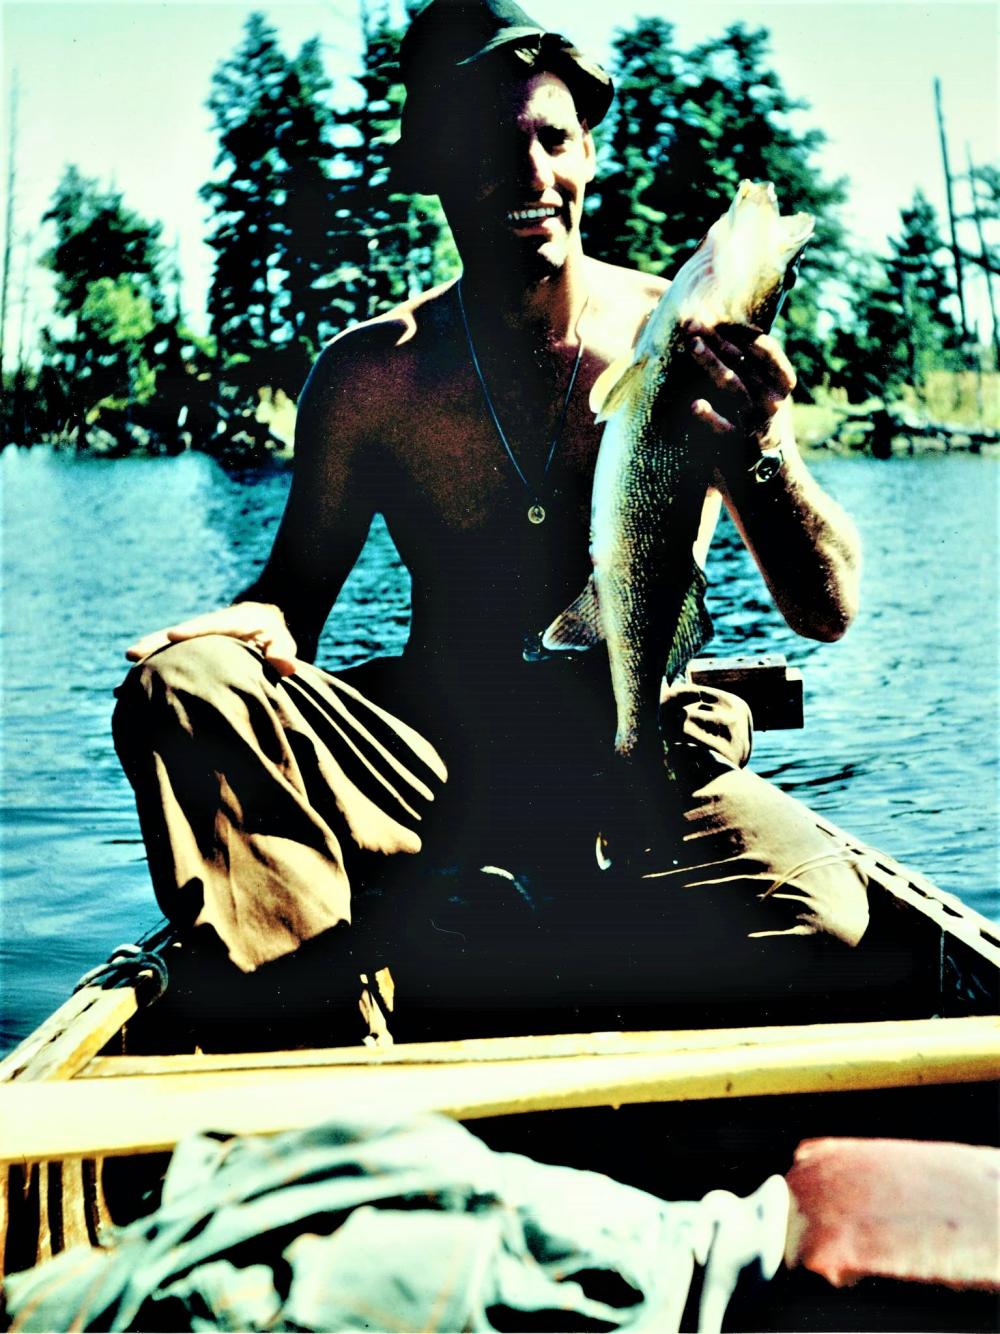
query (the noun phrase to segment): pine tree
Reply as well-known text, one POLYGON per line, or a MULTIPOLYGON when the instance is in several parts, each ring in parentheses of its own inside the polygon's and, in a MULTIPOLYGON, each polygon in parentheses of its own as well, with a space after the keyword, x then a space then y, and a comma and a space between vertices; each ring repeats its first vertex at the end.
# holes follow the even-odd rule
POLYGON ((296 58, 290 63, 285 76, 275 142, 279 160, 275 181, 275 199, 279 238, 273 263, 280 274, 285 299, 282 309, 286 330, 282 342, 286 364, 277 378, 289 392, 296 395, 322 342, 335 331, 328 277, 331 259, 336 191, 328 166, 335 154, 329 138, 333 115, 326 98, 332 86, 322 65, 318 37, 306 42, 296 58))
POLYGON ((209 241, 218 254, 208 307, 230 393, 242 391, 245 400, 265 382, 296 394, 321 343, 345 326, 373 315, 439 277, 451 259, 441 236, 446 230, 436 201, 396 193, 389 172, 390 143, 397 136, 402 90, 397 81, 399 33, 392 27, 386 5, 365 0, 362 6, 363 68, 357 79, 361 94, 358 104, 335 111, 328 100, 332 88, 323 68, 318 38, 306 43, 293 61, 283 56, 274 31, 260 14, 250 16, 240 49, 215 72, 209 104, 219 133, 218 178, 204 187, 203 196, 212 204, 214 227, 209 241))
POLYGON ((900 236, 890 239, 888 257, 854 266, 852 313, 834 337, 835 383, 846 388, 852 401, 862 401, 870 397, 893 398, 908 383, 921 395, 929 372, 935 369, 956 369, 962 365, 960 328, 948 305, 955 296, 941 257, 945 249, 935 209, 918 189, 910 206, 900 211, 900 236))
POLYGON ((57 314, 67 323, 69 333, 43 332, 43 355, 64 387, 50 396, 63 403, 66 416, 76 425, 78 440, 82 443, 88 420, 100 405, 125 411, 150 399, 154 391, 156 366, 151 337, 165 315, 166 301, 161 282, 162 249, 160 223, 149 223, 125 206, 121 192, 102 188, 95 179, 83 177, 73 165, 65 170, 42 221, 54 224, 56 241, 40 260, 55 276, 57 314))
MULTIPOLYGON (((617 94, 607 121, 599 127, 599 173, 590 193, 584 227, 588 245, 601 257, 658 274, 669 273, 674 267, 679 245, 667 224, 668 211, 675 206, 662 187, 671 172, 670 157, 676 134, 678 108, 683 96, 683 57, 673 43, 673 25, 660 18, 640 19, 632 30, 619 32, 615 38, 613 70, 617 94)), ((686 229, 682 229, 682 245, 690 241, 686 229)))
POLYGON ((246 365, 252 381, 251 363, 273 349, 276 341, 288 336, 283 311, 288 298, 281 288, 277 262, 285 239, 280 214, 281 164, 277 136, 290 67, 278 44, 276 32, 259 12, 248 18, 243 40, 235 55, 215 69, 208 103, 220 141, 215 164, 223 174, 202 188, 202 197, 212 206, 214 227, 207 241, 217 254, 208 302, 211 329, 225 377, 238 384, 242 378, 235 368, 246 365))
POLYGON ((425 196, 404 194, 395 189, 390 166, 391 145, 398 136, 400 110, 404 94, 398 76, 398 54, 401 32, 392 26, 385 3, 362 2, 363 69, 356 80, 361 90, 361 104, 337 114, 338 129, 347 132, 337 157, 338 170, 334 246, 337 265, 332 284, 346 323, 364 320, 450 275, 457 267, 457 259, 438 200, 425 196))
POLYGON ((852 298, 848 313, 838 321, 831 343, 831 384, 846 390, 850 402, 861 403, 873 397, 888 401, 896 397, 912 375, 906 323, 898 292, 889 281, 884 262, 862 255, 853 260, 845 274, 852 298))
POLYGON ((958 369, 961 365, 961 333, 957 322, 947 305, 954 299, 954 289, 940 260, 945 247, 934 208, 919 189, 910 206, 901 211, 901 234, 889 242, 891 255, 886 264, 887 278, 896 292, 908 333, 908 354, 910 382, 918 388, 922 387, 930 370, 939 368, 958 369))
POLYGON ((601 147, 602 164, 607 176, 596 188, 600 208, 588 218, 588 238, 602 257, 669 275, 684 261, 728 204, 741 178, 774 183, 783 212, 808 211, 817 218, 817 231, 803 264, 801 290, 792 294, 785 322, 785 337, 804 395, 821 380, 826 354, 817 331, 823 285, 838 273, 843 259, 843 233, 835 211, 846 195, 844 182, 823 182, 813 159, 824 138, 818 130, 798 132, 790 118, 805 105, 790 98, 768 63, 768 33, 739 24, 687 53, 677 50, 669 22, 645 19, 615 37, 613 71, 619 96, 601 147))
POLYGON ((149 223, 124 205, 122 193, 101 187, 96 179, 83 177, 74 165, 67 166, 42 221, 55 224, 55 243, 42 257, 41 263, 55 274, 57 314, 76 319, 86 301, 90 284, 102 278, 116 282, 127 276, 137 294, 144 295, 158 315, 164 310, 164 299, 160 278, 162 255, 160 223, 149 223))

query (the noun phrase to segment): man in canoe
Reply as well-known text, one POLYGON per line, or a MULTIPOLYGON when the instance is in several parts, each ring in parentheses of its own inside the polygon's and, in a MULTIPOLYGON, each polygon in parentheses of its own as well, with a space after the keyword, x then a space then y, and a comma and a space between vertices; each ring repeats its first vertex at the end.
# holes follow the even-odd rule
MULTIPOLYGON (((752 725, 745 704, 726 693, 676 684, 665 694, 659 722, 671 764, 652 781, 662 817, 637 856, 602 871, 600 837, 614 802, 615 709, 605 651, 546 653, 539 635, 586 585, 591 490, 602 429, 587 402, 596 379, 632 345, 668 283, 584 255, 579 224, 596 157, 591 133, 613 97, 609 77, 562 36, 546 32, 511 0, 435 0, 413 21, 400 53, 407 95, 396 162, 400 187, 439 194, 462 260, 463 275, 337 337, 319 357, 298 405, 293 488, 269 559, 258 579, 229 606, 140 639, 127 653, 138 664, 119 692, 115 742, 135 791, 157 897, 173 920, 213 927, 236 965, 248 972, 349 921, 354 962, 389 962, 400 989, 435 1007, 531 1009, 691 1002, 727 1007, 828 991, 868 924, 865 874, 804 807, 746 769, 752 725), (322 627, 380 512, 412 577, 412 626, 405 654, 331 676, 312 665, 322 627)), ((860 549, 852 522, 812 478, 797 450, 790 416, 794 369, 771 337, 737 343, 691 321, 681 335, 700 389, 683 408, 706 460, 690 595, 700 604, 703 566, 721 504, 726 504, 788 624, 811 639, 837 640, 856 609, 860 549)))

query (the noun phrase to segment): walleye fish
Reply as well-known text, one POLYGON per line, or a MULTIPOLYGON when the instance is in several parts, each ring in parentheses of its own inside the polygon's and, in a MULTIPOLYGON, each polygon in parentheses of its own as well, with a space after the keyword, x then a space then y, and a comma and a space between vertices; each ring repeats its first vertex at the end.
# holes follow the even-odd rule
POLYGON ((712 632, 699 598, 704 579, 691 557, 710 469, 708 441, 697 441, 698 428, 690 419, 692 363, 681 351, 679 324, 693 318, 707 326, 738 325, 760 334, 769 330, 815 222, 808 213, 781 217, 773 185, 742 181, 727 213, 716 221, 693 256, 683 265, 640 333, 630 356, 608 368, 595 384, 590 405, 605 424, 594 477, 591 519, 592 576, 580 597, 543 632, 542 645, 549 650, 584 649, 603 639, 607 644, 617 716, 616 753, 632 760, 642 751, 651 763, 663 763, 657 722, 661 680, 679 672, 712 632))

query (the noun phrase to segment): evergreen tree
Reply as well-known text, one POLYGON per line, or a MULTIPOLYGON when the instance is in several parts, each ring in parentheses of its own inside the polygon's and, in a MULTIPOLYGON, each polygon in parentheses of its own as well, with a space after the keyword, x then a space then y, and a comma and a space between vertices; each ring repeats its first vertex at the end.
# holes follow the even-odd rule
POLYGON ((680 243, 667 225, 668 212, 676 207, 663 185, 671 176, 670 156, 676 138, 678 114, 684 95, 684 57, 674 46, 673 25, 660 18, 640 19, 631 31, 620 30, 615 38, 612 70, 617 93, 607 120, 599 129, 599 173, 589 195, 585 231, 588 243, 601 257, 661 275, 674 269, 679 244, 688 244, 691 236, 682 227, 680 243))
POLYGON ((337 114, 337 127, 344 133, 337 159, 334 253, 337 263, 332 286, 345 322, 364 320, 451 275, 457 269, 457 258, 437 198, 396 192, 390 170, 391 145, 398 136, 399 117, 404 93, 398 77, 398 54, 401 32, 391 25, 385 0, 362 0, 363 69, 357 81, 362 93, 360 104, 337 114))
POLYGON ((910 206, 901 211, 901 235, 889 241, 891 256, 886 265, 888 280, 896 292, 908 333, 908 354, 910 382, 919 388, 924 384, 928 371, 937 368, 958 369, 961 365, 961 333, 957 322, 947 306, 954 297, 954 289, 940 260, 946 246, 940 234, 936 211, 921 191, 917 190, 910 206))
POLYGON ((328 135, 333 116, 324 98, 332 86, 322 66, 318 37, 307 42, 287 70, 282 95, 282 114, 275 142, 281 159, 277 177, 280 206, 281 239, 277 252, 277 265, 284 273, 284 286, 287 293, 287 319, 297 338, 304 339, 314 353, 328 328, 325 309, 328 298, 321 287, 329 266, 330 226, 329 218, 333 194, 327 166, 334 154, 328 135))
POLYGON ((912 372, 907 329, 898 291, 892 287, 885 270, 885 263, 862 255, 847 269, 847 283, 852 295, 848 316, 839 320, 831 344, 831 383, 846 390, 850 402, 861 403, 873 397, 891 401, 911 378, 912 372))
POLYGON ((362 5, 363 69, 356 81, 362 94, 357 104, 335 112, 329 104, 331 85, 323 68, 318 39, 306 43, 294 60, 285 59, 273 30, 259 13, 250 17, 240 49, 215 72, 209 104, 219 133, 218 177, 202 190, 213 209, 211 244, 218 254, 208 307, 227 385, 248 399, 262 383, 297 393, 322 342, 350 323, 366 319, 439 277, 450 258, 442 243, 443 219, 435 201, 395 193, 389 174, 389 146, 397 132, 402 90, 397 81, 399 33, 392 27, 385 3, 364 1, 362 5))
POLYGON ((798 132, 790 117, 805 105, 790 98, 768 63, 768 33, 739 24, 687 53, 677 50, 669 22, 645 19, 615 37, 613 68, 619 98, 601 142, 603 178, 594 189, 600 205, 588 219, 588 238, 602 257, 669 275, 684 261, 728 204, 741 178, 774 183, 783 212, 808 211, 817 218, 817 232, 804 261, 802 288, 789 301, 784 337, 805 393, 821 379, 826 355, 816 330, 824 282, 838 273, 843 257, 843 233, 835 211, 846 195, 844 182, 823 182, 812 159, 824 138, 819 131, 798 132))
POLYGON ((76 319, 82 310, 91 284, 101 278, 116 282, 127 277, 134 291, 146 297, 156 314, 162 314, 165 305, 160 276, 163 253, 160 243, 161 225, 148 223, 124 205, 121 192, 102 189, 96 179, 83 177, 75 166, 67 166, 42 221, 54 223, 55 243, 42 257, 41 263, 54 273, 56 286, 56 310, 59 315, 76 319))
POLYGON ((160 224, 147 222, 125 206, 120 192, 102 189, 96 180, 83 177, 72 165, 66 169, 43 220, 55 226, 55 242, 40 261, 55 274, 57 314, 66 321, 69 333, 43 332, 43 356, 64 387, 48 396, 61 404, 61 416, 75 424, 81 443, 88 419, 100 405, 126 411, 149 400, 155 389, 155 364, 149 340, 165 315, 166 303, 161 281, 160 224))
POLYGON ((235 54, 216 69, 208 102, 220 140, 215 166, 221 169, 220 177, 202 188, 202 196, 213 208, 213 229, 207 241, 217 254, 208 302, 210 322, 224 376, 239 383, 234 369, 271 350, 277 338, 288 335, 282 312, 288 298, 281 288, 277 262, 286 238, 280 215, 281 164, 278 145, 283 99, 288 86, 289 66, 279 47, 276 34, 260 12, 249 16, 242 43, 235 54))
POLYGON ((871 397, 892 398, 908 383, 921 394, 931 369, 956 369, 962 365, 960 328, 948 305, 955 295, 941 259, 945 249, 935 210, 919 189, 909 207, 902 210, 900 235, 889 240, 889 257, 854 269, 852 315, 835 336, 833 350, 835 361, 840 363, 834 374, 834 382, 846 388, 853 402, 871 397))

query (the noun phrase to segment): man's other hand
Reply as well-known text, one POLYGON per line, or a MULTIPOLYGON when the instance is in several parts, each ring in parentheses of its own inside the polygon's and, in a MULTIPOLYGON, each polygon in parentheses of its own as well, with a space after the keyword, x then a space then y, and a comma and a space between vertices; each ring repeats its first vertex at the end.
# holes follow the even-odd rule
POLYGON ((273 604, 245 601, 197 616, 173 626, 147 634, 126 649, 126 657, 132 661, 140 661, 154 652, 171 644, 206 635, 225 635, 239 640, 257 649, 281 675, 292 675, 296 669, 296 643, 288 629, 281 610, 273 604))

